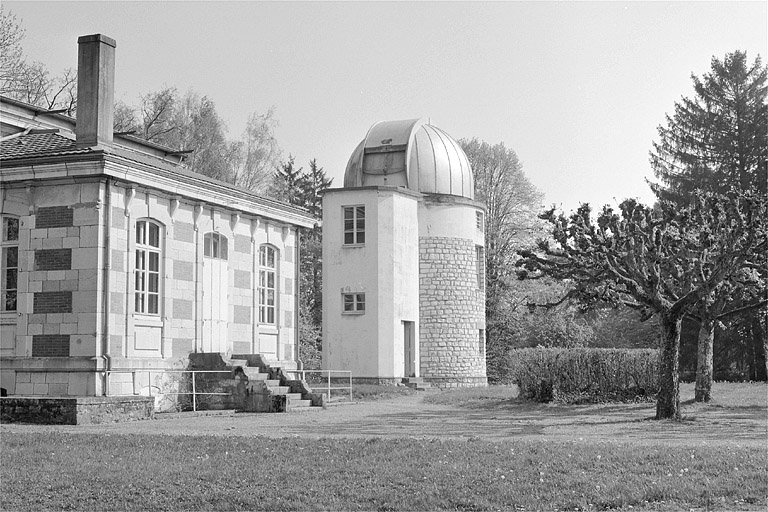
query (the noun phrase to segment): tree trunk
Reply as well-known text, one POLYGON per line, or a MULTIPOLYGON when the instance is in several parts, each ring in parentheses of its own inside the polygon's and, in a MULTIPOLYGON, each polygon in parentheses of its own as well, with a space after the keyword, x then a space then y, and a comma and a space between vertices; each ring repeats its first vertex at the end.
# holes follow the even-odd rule
POLYGON ((710 317, 702 317, 698 334, 698 354, 695 391, 695 402, 709 402, 711 399, 711 394, 713 379, 713 354, 714 332, 715 323, 710 317))
POLYGON ((662 340, 661 339, 660 360, 659 391, 657 396, 656 419, 680 419, 679 394, 679 357, 680 337, 682 318, 678 316, 672 316, 668 313, 662 313, 661 318, 662 340))
POLYGON ((764 336, 763 335, 762 340, 765 362, 766 377, 768 380, 768 336, 764 336))

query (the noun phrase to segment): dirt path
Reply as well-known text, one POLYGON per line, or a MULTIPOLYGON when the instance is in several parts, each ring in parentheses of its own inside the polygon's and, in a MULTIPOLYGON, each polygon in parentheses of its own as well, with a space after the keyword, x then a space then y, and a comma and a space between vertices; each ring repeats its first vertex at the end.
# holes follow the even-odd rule
POLYGON ((407 437, 504 441, 522 438, 561 440, 582 440, 663 444, 680 444, 725 443, 764 446, 768 438, 768 408, 760 406, 704 406, 689 404, 683 407, 684 421, 653 421, 654 404, 635 404, 563 406, 515 401, 495 402, 470 408, 441 405, 426 402, 422 393, 389 400, 334 406, 318 411, 281 414, 235 414, 212 416, 180 415, 174 418, 101 425, 65 426, 1 425, 0 432, 56 432, 118 434, 253 436, 283 437, 287 436, 356 438, 363 437, 407 437))

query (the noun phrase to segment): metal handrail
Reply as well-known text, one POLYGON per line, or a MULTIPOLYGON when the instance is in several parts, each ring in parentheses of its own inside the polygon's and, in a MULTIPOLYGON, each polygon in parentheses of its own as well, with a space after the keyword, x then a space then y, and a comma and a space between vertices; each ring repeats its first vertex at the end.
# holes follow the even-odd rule
POLYGON ((327 380, 324 387, 317 387, 313 385, 310 386, 313 390, 318 389, 322 391, 327 391, 328 400, 331 400, 331 390, 348 390, 349 397, 349 401, 353 402, 352 387, 352 380, 351 371, 343 370, 303 370, 283 370, 287 373, 294 373, 300 376, 301 380, 306 381, 306 373, 317 373, 322 374, 327 373, 327 380), (345 374, 347 376, 348 386, 331 386, 331 374, 345 374))
MULTIPOLYGON (((104 373, 106 378, 107 387, 109 374, 115 373, 122 374, 132 374, 132 379, 133 389, 136 389, 136 373, 148 373, 148 388, 149 396, 153 397, 152 373, 160 374, 173 373, 192 373, 192 392, 164 392, 159 394, 168 395, 192 395, 193 407, 193 411, 197 411, 197 395, 231 395, 231 393, 211 392, 197 392, 195 374, 202 373, 231 373, 231 370, 182 370, 160 369, 134 369, 116 370, 112 370, 101 370, 100 373, 104 373)), ((110 395, 113 396, 139 396, 140 394, 135 392, 131 395, 110 395)))

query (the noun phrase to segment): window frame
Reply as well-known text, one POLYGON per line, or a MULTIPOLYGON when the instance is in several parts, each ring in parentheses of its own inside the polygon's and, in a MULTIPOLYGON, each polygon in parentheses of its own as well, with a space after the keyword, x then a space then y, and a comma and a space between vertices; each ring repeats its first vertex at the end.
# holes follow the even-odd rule
POLYGON ((483 245, 475 245, 475 261, 476 267, 477 287, 480 292, 485 292, 486 285, 485 266, 485 253, 483 245))
POLYGON ((277 327, 278 323, 278 302, 279 292, 278 281, 279 277, 278 273, 279 251, 275 246, 268 244, 263 244, 259 246, 258 257, 258 280, 257 284, 258 306, 258 323, 261 325, 277 327), (270 251, 272 255, 272 265, 270 265, 270 251), (270 304, 270 291, 272 292, 270 304), (270 275, 272 284, 270 285, 270 275))
POLYGON ((342 206, 342 236, 343 246, 349 247, 352 246, 361 246, 365 245, 366 235, 366 207, 362 204, 356 205, 346 205, 342 206), (347 214, 349 212, 352 214, 349 218, 347 214))
POLYGON ((363 315, 366 311, 366 292, 342 292, 341 297, 341 311, 343 315, 363 315), (346 308, 350 304, 351 309, 346 308))
POLYGON ((484 212, 480 211, 476 211, 476 229, 481 232, 485 233, 485 217, 484 212))
POLYGON ((162 271, 164 261, 163 240, 164 226, 156 220, 148 218, 137 219, 135 224, 134 249, 134 313, 152 318, 158 318, 162 315, 163 293, 162 271), (152 242, 152 228, 157 229, 156 236, 156 246, 152 242), (151 290, 153 283, 155 289, 151 290), (156 268, 152 269, 153 263, 156 268))
POLYGON ((204 238, 204 257, 226 261, 228 260, 228 238, 224 235, 216 231, 205 233, 204 238))
POLYGON ((3 231, 0 234, 0 313, 15 313, 18 309, 18 289, 19 267, 19 237, 21 225, 19 217, 8 215, 2 215, 0 218, 0 229, 3 231), (15 221, 16 228, 15 233, 15 238, 9 238, 9 229, 8 225, 11 220, 15 221), (8 266, 9 254, 15 252, 15 265, 8 266), (8 296, 13 294, 13 307, 8 309, 8 296), (13 278, 15 287, 11 288, 9 287, 11 275, 13 278))

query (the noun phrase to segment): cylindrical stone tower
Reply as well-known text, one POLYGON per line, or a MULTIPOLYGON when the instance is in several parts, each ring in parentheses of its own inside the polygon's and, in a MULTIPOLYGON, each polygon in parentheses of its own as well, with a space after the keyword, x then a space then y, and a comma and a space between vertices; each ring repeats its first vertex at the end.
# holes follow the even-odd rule
POLYGON ((487 386, 485 347, 485 273, 482 223, 484 212, 475 202, 467 198, 445 194, 427 194, 420 205, 419 267, 420 283, 419 309, 421 376, 437 387, 487 386))
POLYGON ((487 386, 485 347, 484 205, 475 201, 472 172, 467 157, 454 138, 423 120, 376 122, 355 150, 347 166, 342 189, 331 189, 324 198, 324 285, 323 354, 325 369, 351 369, 353 377, 383 381, 420 378, 438 387, 487 386), (351 312, 358 300, 365 300, 365 310, 351 312), (362 243, 354 236, 363 229, 365 238, 362 243), (408 342, 411 335, 417 339, 415 344, 408 342))

